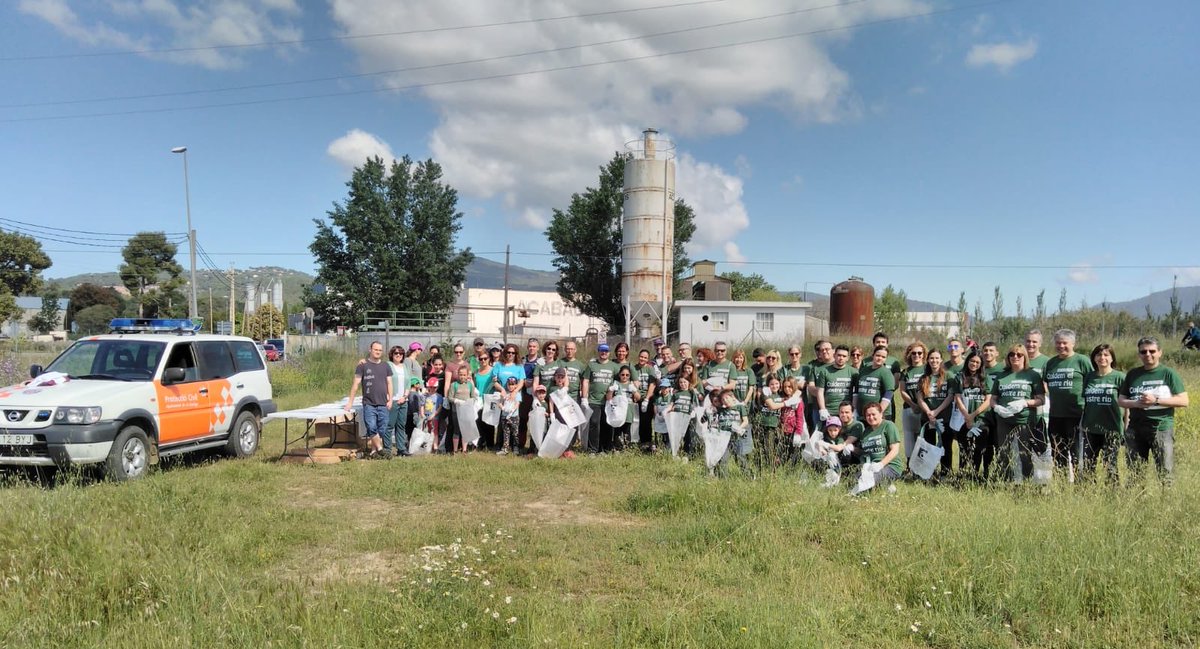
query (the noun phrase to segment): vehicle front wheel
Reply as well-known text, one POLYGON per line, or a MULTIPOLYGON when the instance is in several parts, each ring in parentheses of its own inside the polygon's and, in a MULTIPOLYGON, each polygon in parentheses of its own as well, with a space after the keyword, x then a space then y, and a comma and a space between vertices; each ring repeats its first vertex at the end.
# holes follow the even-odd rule
POLYGON ((121 430, 114 442, 104 465, 104 472, 106 477, 115 481, 122 482, 137 479, 145 475, 150 465, 150 443, 146 434, 139 426, 131 425, 121 430))
POLYGON ((226 451, 233 457, 248 457, 254 454, 258 447, 260 435, 260 426, 258 418, 251 411, 243 411, 238 416, 231 431, 226 451))

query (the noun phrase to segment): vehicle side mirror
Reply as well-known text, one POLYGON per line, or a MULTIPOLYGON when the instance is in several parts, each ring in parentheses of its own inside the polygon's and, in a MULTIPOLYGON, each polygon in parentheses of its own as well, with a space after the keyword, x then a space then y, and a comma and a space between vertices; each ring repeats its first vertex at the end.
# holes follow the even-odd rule
POLYGON ((42 374, 44 369, 40 364, 32 364, 29 369, 30 378, 35 378, 42 374))
POLYGON ((186 376, 186 372, 184 368, 176 367, 170 367, 163 370, 162 384, 167 385, 181 382, 185 380, 186 376))

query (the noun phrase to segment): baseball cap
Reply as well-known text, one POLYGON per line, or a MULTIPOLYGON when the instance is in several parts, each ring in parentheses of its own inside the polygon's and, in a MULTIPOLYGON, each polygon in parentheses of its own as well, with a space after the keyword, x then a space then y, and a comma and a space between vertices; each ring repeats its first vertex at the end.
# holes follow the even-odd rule
POLYGON ((609 345, 601 343, 597 348, 597 352, 606 352, 610 351, 610 349, 609 345))
POLYGON ((562 376, 563 377, 567 376, 567 371, 564 367, 560 367, 555 370, 554 377, 558 377, 562 376))
POLYGON ((841 421, 838 417, 830 416, 825 422, 825 429, 836 427, 841 428, 843 425, 841 421))
POLYGON ((479 337, 476 337, 473 342, 473 345, 482 345, 486 344, 483 338, 479 337))
POLYGON ((544 385, 540 385, 540 384, 535 388, 534 392, 546 392, 547 390, 546 386, 544 385))
POLYGON ((506 381, 507 384, 513 384, 517 383, 518 379, 516 377, 510 376, 509 376, 506 381))
POLYGON ((494 350, 499 351, 503 349, 503 347, 500 342, 495 342, 489 347, 489 351, 494 350))
POLYGON ((659 381, 659 387, 666 388, 671 388, 671 382, 669 378, 664 378, 659 381))
POLYGON ((653 345, 656 347, 660 347, 664 345, 665 344, 662 338, 655 338, 653 341, 653 345))
POLYGON ((409 351, 423 351, 423 346, 418 342, 413 341, 408 347, 409 351))
POLYGON ((415 377, 412 377, 409 382, 410 387, 414 386, 418 386, 421 384, 421 380, 415 377))
POLYGON ((439 383, 438 379, 435 377, 430 377, 426 382, 426 388, 437 388, 439 383))

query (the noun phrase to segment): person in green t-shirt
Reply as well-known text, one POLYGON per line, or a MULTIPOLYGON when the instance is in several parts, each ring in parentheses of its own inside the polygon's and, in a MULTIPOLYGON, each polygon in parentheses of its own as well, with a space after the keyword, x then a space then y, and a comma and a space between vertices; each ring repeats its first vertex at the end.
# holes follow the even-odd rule
POLYGON ((746 366, 746 355, 744 351, 738 350, 733 353, 732 360, 734 367, 730 374, 730 380, 734 385, 733 390, 738 402, 742 404, 750 404, 752 397, 752 392, 755 388, 755 379, 751 369, 746 366))
POLYGON ((949 379, 953 379, 962 369, 965 360, 963 346, 961 342, 957 338, 951 337, 948 342, 947 347, 947 353, 943 365, 949 379))
POLYGON ((1138 354, 1143 366, 1130 370, 1121 384, 1118 402, 1121 407, 1129 409, 1129 421, 1125 439, 1130 467, 1136 471, 1152 454, 1160 479, 1166 484, 1171 484, 1173 477, 1174 412, 1176 408, 1188 407, 1189 401, 1185 385, 1176 371, 1161 364, 1161 348, 1156 338, 1147 336, 1138 340, 1138 354))
POLYGON ((1118 405, 1121 384, 1126 374, 1113 368, 1115 353, 1111 345, 1105 343, 1094 347, 1090 357, 1095 369, 1084 377, 1082 390, 1083 404, 1081 419, 1081 446, 1079 460, 1080 477, 1093 475, 1098 454, 1106 467, 1108 480, 1113 484, 1117 483, 1117 459, 1124 436, 1125 424, 1129 414, 1118 405))
POLYGON ((611 449, 613 445, 613 430, 608 424, 603 411, 603 406, 610 386, 615 379, 619 368, 610 358, 610 347, 602 342, 597 348, 598 358, 589 362, 581 380, 581 391, 585 396, 592 411, 589 420, 587 442, 587 449, 590 454, 597 454, 611 449))
POLYGON ((570 397, 577 401, 581 401, 581 391, 582 377, 587 368, 587 364, 577 358, 577 343, 570 339, 563 344, 563 357, 555 363, 567 371, 570 397))
POLYGON ((919 405, 922 400, 919 390, 919 384, 925 370, 926 346, 918 340, 906 346, 904 357, 906 365, 902 371, 897 385, 903 407, 902 415, 903 433, 903 447, 906 458, 911 456, 922 427, 922 410, 919 405))
POLYGON ((834 347, 832 342, 824 339, 819 339, 813 346, 815 357, 806 364, 810 367, 807 377, 807 382, 805 390, 805 408, 809 421, 809 431, 822 430, 824 422, 820 417, 816 396, 817 391, 816 380, 822 370, 833 363, 834 358, 834 347))
POLYGON ((612 428, 612 444, 606 449, 602 448, 602 452, 613 450, 622 450, 630 444, 630 430, 641 394, 633 380, 632 369, 627 365, 623 365, 618 369, 616 379, 609 387, 605 400, 610 401, 617 395, 622 395, 626 397, 627 401, 624 423, 620 426, 612 428))
POLYGON ((897 386, 891 368, 886 365, 887 351, 886 347, 877 347, 873 352, 868 365, 861 369, 855 380, 853 388, 853 398, 854 410, 862 416, 866 405, 873 403, 882 403, 884 418, 890 421, 894 420, 892 400, 897 386))
POLYGON ((749 460, 749 456, 754 447, 750 433, 746 406, 738 401, 732 389, 725 389, 719 395, 719 403, 714 414, 714 421, 716 429, 731 432, 729 446, 712 473, 720 477, 727 475, 729 455, 733 455, 742 473, 747 476, 753 475, 749 460))
POLYGON ((951 380, 944 369, 942 356, 939 350, 933 349, 927 353, 925 370, 918 383, 918 389, 921 399, 917 404, 922 413, 922 421, 925 441, 938 446, 942 446, 945 450, 941 460, 942 471, 947 472, 951 469, 952 448, 956 438, 948 425, 953 403, 950 387, 951 380))
POLYGON ((753 432, 756 444, 759 448, 758 459, 758 469, 777 466, 787 459, 787 455, 791 440, 783 441, 780 434, 781 416, 785 400, 781 388, 781 380, 776 376, 769 376, 760 396, 757 411, 757 416, 753 422, 753 432))
POLYGON ((1066 467, 1074 450, 1074 445, 1078 436, 1083 407, 1083 377, 1094 369, 1091 361, 1086 357, 1075 352, 1076 333, 1069 329, 1056 330, 1053 338, 1057 354, 1048 359, 1043 369, 1043 376, 1047 389, 1047 397, 1049 401, 1047 434, 1056 466, 1066 467))
MULTIPOLYGON (((1042 337, 1040 330, 1032 329, 1026 335, 1024 339, 1024 345, 1027 357, 1027 367, 1043 377, 1043 384, 1045 379, 1045 367, 1049 359, 1047 355, 1041 353, 1042 337)), ((1037 418, 1030 425, 1043 428, 1047 425, 1049 402, 1048 398, 1039 409, 1037 418)))
POLYGON ((894 423, 883 420, 880 403, 867 405, 864 415, 865 427, 853 445, 860 451, 863 463, 872 463, 880 466, 875 472, 875 483, 877 487, 892 482, 900 475, 903 466, 900 456, 900 445, 899 434, 894 423))
POLYGON ((715 392, 719 393, 726 389, 730 389, 734 387, 731 377, 734 367, 733 363, 728 360, 728 347, 724 341, 719 341, 714 344, 713 350, 715 357, 699 369, 699 377, 703 384, 703 391, 708 393, 715 392))
POLYGON ((638 406, 641 414, 638 420, 638 431, 639 443, 644 450, 648 450, 655 445, 653 438, 653 422, 655 413, 652 407, 661 375, 660 369, 653 363, 648 349, 641 349, 638 354, 638 359, 633 368, 633 379, 640 395, 638 406))
MULTIPOLYGON (((694 413, 695 409, 702 406, 701 397, 697 390, 693 388, 692 383, 688 376, 681 375, 676 378, 677 389, 671 393, 671 401, 664 412, 664 416, 672 412, 690 415, 694 413)), ((684 453, 690 456, 694 447, 694 418, 689 418, 687 430, 685 431, 682 443, 684 453)))
MULTIPOLYGON (((1008 352, 1006 358, 1006 372, 993 384, 991 394, 992 409, 997 414, 997 429, 993 437, 996 448, 997 478, 1004 479, 1012 471, 1015 445, 1020 478, 1028 478, 1033 474, 1032 456, 1035 451, 1031 419, 1036 420, 1036 410, 1044 401, 1044 384, 1040 374, 1026 366, 1027 354, 1025 348, 1015 344, 1008 352)), ((1012 476, 1019 482, 1017 475, 1012 476)))
POLYGON ((853 386, 856 376, 855 370, 849 366, 849 348, 845 345, 838 345, 835 350, 832 363, 818 372, 814 381, 815 389, 814 394, 821 427, 812 430, 820 430, 831 415, 831 411, 835 413, 843 402, 851 401, 853 386))
MULTIPOLYGON (((986 478, 992 463, 992 424, 985 415, 989 412, 989 399, 992 383, 991 377, 984 371, 984 362, 980 355, 973 353, 967 356, 963 369, 951 382, 951 392, 954 398, 954 406, 963 420, 958 428, 950 427, 960 442, 960 471, 964 470, 979 479, 986 478)), ((956 418, 951 417, 952 425, 956 418)))

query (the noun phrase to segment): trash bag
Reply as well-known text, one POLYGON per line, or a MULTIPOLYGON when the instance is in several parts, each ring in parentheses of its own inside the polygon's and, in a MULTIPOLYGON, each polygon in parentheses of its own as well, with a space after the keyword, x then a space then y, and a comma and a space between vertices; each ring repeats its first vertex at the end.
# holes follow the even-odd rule
POLYGON ((482 421, 489 426, 497 426, 500 420, 502 407, 502 396, 498 393, 489 393, 483 397, 484 404, 482 412, 482 421))
POLYGON ((704 428, 701 434, 705 448, 705 461, 708 468, 714 468, 720 461, 727 451, 730 443, 731 435, 730 431, 721 430, 716 428, 704 428))
POLYGON ((1031 479, 1031 483, 1039 485, 1047 485, 1051 483, 1053 474, 1054 464, 1049 443, 1043 453, 1037 454, 1033 454, 1032 459, 1033 469, 1031 479))
POLYGON ((529 413, 528 426, 529 436, 535 447, 540 451, 547 428, 547 412, 546 408, 542 406, 540 402, 535 401, 529 413))
POLYGON ((542 440, 538 455, 540 458, 553 459, 559 458, 568 448, 574 436, 574 429, 556 420, 550 424, 550 426, 542 440))
POLYGON ((823 456, 820 447, 820 443, 823 438, 823 433, 817 432, 809 436, 801 449, 801 456, 804 461, 811 464, 815 462, 823 456))
POLYGON ((640 421, 642 416, 648 416, 643 413, 640 408, 635 407, 634 410, 633 420, 630 427, 630 442, 633 444, 638 444, 642 441, 640 438, 640 421))
POLYGON ((873 489, 876 485, 875 476, 876 472, 880 469, 880 463, 867 462, 862 464, 859 478, 855 487, 851 490, 850 495, 857 495, 873 489))
POLYGON ((434 442, 433 435, 422 425, 413 430, 409 443, 409 453, 412 455, 418 455, 429 454, 432 450, 434 442))
POLYGON ((692 413, 681 413, 672 411, 666 414, 666 426, 672 455, 677 456, 685 435, 686 435, 692 417, 692 413))
POLYGON ((629 401, 627 396, 623 394, 616 394, 607 403, 605 407, 605 414, 606 420, 609 426, 616 428, 623 426, 626 422, 629 406, 629 401))
POLYGON ((584 413, 579 403, 570 397, 566 391, 557 391, 551 394, 551 399, 554 405, 556 415, 569 427, 574 428, 587 422, 587 417, 584 413))
POLYGON ((456 417, 461 438, 464 445, 476 445, 480 437, 476 422, 476 413, 473 400, 455 402, 454 412, 456 417))
POLYGON ((652 423, 652 432, 658 435, 667 434, 667 429, 666 412, 665 414, 666 405, 655 405, 655 412, 654 419, 652 423))
POLYGON ((912 457, 909 460, 909 469, 916 475, 924 480, 929 480, 938 467, 945 452, 943 447, 932 444, 925 440, 923 436, 918 436, 912 457))

